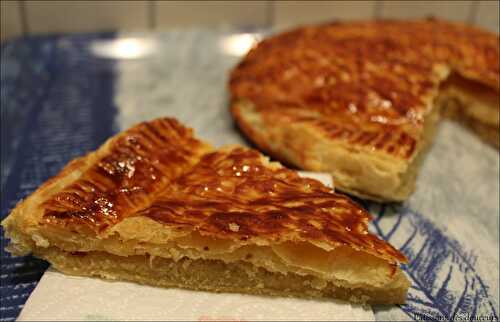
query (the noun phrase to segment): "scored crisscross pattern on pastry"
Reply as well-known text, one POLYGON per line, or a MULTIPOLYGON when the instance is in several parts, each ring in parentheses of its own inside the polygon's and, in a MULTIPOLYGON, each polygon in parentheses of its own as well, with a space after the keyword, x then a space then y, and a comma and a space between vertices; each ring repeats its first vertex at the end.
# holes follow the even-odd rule
POLYGON ((347 143, 352 146, 373 149, 403 159, 411 159, 416 153, 421 140, 424 119, 429 112, 440 83, 452 71, 492 89, 498 93, 500 84, 498 36, 467 25, 432 20, 424 21, 388 21, 336 23, 304 27, 270 37, 259 43, 236 67, 232 72, 229 85, 233 100, 233 111, 237 120, 251 138, 258 139, 253 137, 247 120, 243 120, 238 110, 241 100, 249 101, 266 123, 271 124, 303 123, 315 128, 331 139, 347 143))
POLYGON ((295 172, 269 162, 257 151, 241 147, 213 150, 206 144, 194 138, 191 131, 171 119, 159 119, 154 121, 140 124, 113 139, 91 155, 92 163, 78 178, 43 202, 44 211, 42 224, 63 226, 93 234, 101 234, 126 218, 137 216, 145 216, 171 228, 183 228, 196 231, 203 236, 250 242, 255 238, 271 242, 302 241, 325 243, 331 247, 348 246, 394 263, 406 261, 405 257, 391 246, 368 232, 367 225, 370 215, 346 196, 335 193, 318 181, 301 177, 295 172))

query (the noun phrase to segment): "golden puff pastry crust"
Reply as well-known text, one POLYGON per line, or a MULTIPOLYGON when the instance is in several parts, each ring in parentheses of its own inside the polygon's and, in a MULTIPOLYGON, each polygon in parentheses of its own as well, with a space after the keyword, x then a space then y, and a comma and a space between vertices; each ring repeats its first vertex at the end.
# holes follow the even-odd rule
POLYGON ((216 291, 227 291, 289 296, 334 297, 357 302, 384 303, 404 303, 409 283, 397 264, 406 262, 406 257, 386 242, 367 232, 369 214, 346 196, 334 192, 316 180, 299 177, 297 173, 269 161, 257 151, 241 147, 229 147, 217 150, 194 137, 191 130, 172 119, 159 119, 140 124, 112 138, 96 151, 72 162, 15 208, 2 224, 11 242, 8 249, 15 254, 32 253, 50 262, 64 273, 127 280, 154 285, 216 291))
POLYGON ((385 201, 398 201, 406 199, 412 192, 422 154, 431 141, 442 106, 477 131, 487 141, 499 147, 499 39, 497 35, 467 25, 434 20, 408 21, 381 21, 351 22, 302 27, 264 39, 232 70, 229 84, 232 114, 243 132, 260 148, 281 160, 307 170, 331 172, 339 189, 366 198, 385 201))

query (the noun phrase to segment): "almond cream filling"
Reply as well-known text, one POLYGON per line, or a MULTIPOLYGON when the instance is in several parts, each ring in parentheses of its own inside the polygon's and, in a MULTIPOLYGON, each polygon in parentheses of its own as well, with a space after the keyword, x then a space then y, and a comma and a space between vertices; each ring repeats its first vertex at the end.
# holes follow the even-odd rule
MULTIPOLYGON (((153 265, 156 257, 179 261, 185 258, 193 259, 220 260, 226 263, 247 262, 257 267, 263 268, 271 272, 284 274, 291 273, 303 276, 310 275, 320 278, 325 281, 334 281, 354 287, 359 286, 386 287, 394 282, 397 266, 367 253, 344 246, 326 250, 307 242, 282 241, 271 244, 262 242, 250 244, 230 240, 205 237, 196 232, 172 234, 167 240, 154 236, 155 226, 160 224, 153 222, 151 231, 150 240, 143 238, 129 238, 125 239, 117 232, 103 238, 79 236, 63 231, 52 229, 44 229, 44 236, 37 232, 30 235, 18 236, 12 236, 11 250, 18 254, 51 247, 56 247, 64 252, 70 252, 81 253, 101 251, 120 256, 149 256, 153 265)), ((137 224, 144 224, 145 218, 135 218, 137 224)))

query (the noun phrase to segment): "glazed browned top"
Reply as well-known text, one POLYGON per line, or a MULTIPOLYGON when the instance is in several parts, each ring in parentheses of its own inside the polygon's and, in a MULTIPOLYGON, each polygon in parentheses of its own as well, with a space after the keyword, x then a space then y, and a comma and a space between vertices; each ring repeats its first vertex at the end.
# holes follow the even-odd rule
POLYGON ((380 150, 404 158, 411 157, 421 133, 422 125, 440 83, 450 70, 490 88, 498 93, 500 81, 499 66, 499 39, 497 35, 466 25, 433 20, 421 21, 381 21, 342 23, 305 27, 271 37, 260 42, 237 66, 231 74, 230 87, 234 105, 243 100, 250 100, 267 122, 303 122, 312 125, 332 138, 380 150))
MULTIPOLYGON (((186 128, 175 120, 166 118, 142 123, 114 137, 97 151, 90 167, 83 172, 79 179, 63 189, 50 199, 44 202, 44 217, 53 222, 74 224, 76 228, 100 232, 129 216, 151 203, 158 194, 169 186, 171 182, 188 170, 199 158, 202 154, 211 149, 209 146, 193 137, 191 129, 186 128)), ((71 162, 62 172, 74 167, 71 162)), ((95 155, 91 154, 83 159, 88 159, 95 155)), ((80 171, 77 167, 71 171, 80 171)))
POLYGON ((167 226, 197 231, 205 236, 251 242, 254 237, 274 242, 290 240, 325 242, 333 246, 346 245, 361 250, 392 262, 406 262, 405 257, 391 246, 368 232, 367 225, 370 215, 347 197, 333 192, 318 181, 299 177, 296 172, 281 167, 266 165, 261 154, 257 151, 239 147, 226 150, 210 151, 206 145, 194 139, 189 131, 173 120, 162 119, 139 125, 127 131, 97 151, 103 155, 74 182, 43 203, 44 212, 43 223, 86 233, 100 234, 129 216, 145 216, 167 226))

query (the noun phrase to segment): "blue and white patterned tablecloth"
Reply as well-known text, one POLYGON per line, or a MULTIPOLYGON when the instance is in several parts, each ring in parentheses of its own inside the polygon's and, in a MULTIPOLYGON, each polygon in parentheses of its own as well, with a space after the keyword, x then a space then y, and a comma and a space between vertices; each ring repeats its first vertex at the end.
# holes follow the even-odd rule
MULTIPOLYGON (((153 34, 131 35, 99 34, 65 35, 23 39, 4 43, 1 48, 1 214, 4 218, 13 206, 45 180, 58 172, 67 161, 97 147, 107 138, 118 131, 140 121, 160 116, 173 116, 195 129, 199 136, 217 145, 234 143, 248 144, 235 128, 227 110, 226 74, 255 35, 225 31, 209 31, 191 30, 153 34)), ((385 206, 359 201, 374 214, 373 231, 402 250, 411 261, 405 270, 412 282, 407 305, 374 308, 378 320, 441 319, 474 317, 498 321, 499 302, 499 155, 497 151, 483 144, 470 132, 451 122, 443 121, 433 148, 423 166, 416 193, 405 204, 385 206)), ((3 250, 7 242, 1 231, 0 321, 15 320, 48 264, 32 257, 14 258, 3 250)))
MULTIPOLYGON (((59 171, 64 164, 73 158, 95 148, 114 132, 113 127, 114 106, 112 101, 113 95, 114 61, 99 59, 89 54, 88 45, 92 40, 111 38, 111 34, 100 35, 61 36, 25 39, 3 44, 1 50, 1 213, 3 218, 18 201, 36 189, 38 185, 59 171)), ((48 266, 45 262, 32 257, 12 258, 4 249, 7 242, 1 230, 1 268, 0 283, 1 297, 0 320, 12 320, 16 318, 29 295, 48 266)))

